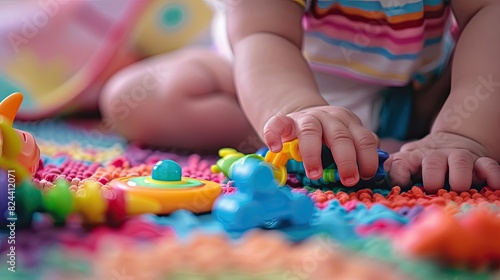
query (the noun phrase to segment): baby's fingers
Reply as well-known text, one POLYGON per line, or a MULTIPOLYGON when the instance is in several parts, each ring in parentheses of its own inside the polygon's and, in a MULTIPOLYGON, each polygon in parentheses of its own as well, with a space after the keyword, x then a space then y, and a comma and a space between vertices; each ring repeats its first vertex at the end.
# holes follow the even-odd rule
POLYGON ((290 117, 283 115, 276 115, 269 120, 266 124, 264 128, 263 134, 264 140, 271 151, 276 153, 282 150, 282 146, 283 138, 290 138, 289 140, 295 138, 294 131, 294 121, 290 117))
POLYGON ((413 175, 417 174, 420 170, 423 159, 423 154, 419 150, 410 151, 400 152, 393 155, 386 162, 384 166, 389 175, 392 184, 400 186, 407 186, 413 182, 411 180, 413 175))
POLYGON ((448 157, 445 153, 435 152, 425 157, 422 162, 422 178, 424 187, 427 192, 431 193, 435 193, 444 186, 446 175, 448 168, 448 157))
POLYGON ((303 114, 298 117, 296 121, 297 123, 297 136, 299 144, 300 153, 302 158, 307 177, 314 180, 321 178, 323 171, 321 159, 322 135, 322 125, 319 119, 312 115, 308 114, 303 114))
POLYGON ((342 122, 329 120, 331 121, 323 122, 324 130, 324 138, 325 144, 330 148, 334 160, 337 166, 342 184, 346 186, 353 186, 359 182, 359 176, 357 160, 356 151, 351 132, 342 122))
POLYGON ((378 145, 378 138, 372 132, 361 125, 355 124, 351 124, 349 127, 353 137, 354 144, 356 151, 357 160, 359 171, 361 178, 366 179, 370 179, 376 174, 378 167, 379 162, 377 149, 378 145))
POLYGON ((474 162, 474 158, 470 152, 466 151, 455 151, 450 154, 448 158, 449 174, 449 181, 451 189, 457 192, 461 192, 469 190, 471 186, 472 182, 472 174, 474 162))
POLYGON ((486 182, 488 186, 494 189, 500 189, 500 167, 499 163, 494 160, 490 158, 484 157, 477 159, 474 165, 475 174, 476 174, 478 178, 481 182, 486 182))

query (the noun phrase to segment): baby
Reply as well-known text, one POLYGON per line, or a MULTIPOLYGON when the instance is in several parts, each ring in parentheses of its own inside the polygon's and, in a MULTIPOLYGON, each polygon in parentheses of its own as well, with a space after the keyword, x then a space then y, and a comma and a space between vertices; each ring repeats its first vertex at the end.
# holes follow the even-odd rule
POLYGON ((102 112, 115 128, 128 138, 154 145, 195 148, 237 147, 252 140, 255 134, 274 152, 280 151, 283 142, 298 138, 307 176, 315 180, 323 176, 320 153, 322 143, 330 147, 344 185, 353 187, 361 178, 368 179, 374 175, 378 165, 377 148, 384 137, 407 139, 421 131, 427 121, 434 120, 431 128, 422 139, 404 144, 384 165, 394 185, 408 185, 421 179, 427 191, 434 192, 448 183, 454 191, 467 191, 474 183, 487 183, 491 188, 500 189, 500 132, 498 124, 500 117, 500 33, 495 26, 500 26, 500 2, 493 0, 358 0, 230 0, 212 2, 219 12, 213 26, 217 50, 187 49, 142 61, 123 70, 108 82, 100 101, 102 112), (455 20, 461 33, 456 43, 452 31, 455 20))

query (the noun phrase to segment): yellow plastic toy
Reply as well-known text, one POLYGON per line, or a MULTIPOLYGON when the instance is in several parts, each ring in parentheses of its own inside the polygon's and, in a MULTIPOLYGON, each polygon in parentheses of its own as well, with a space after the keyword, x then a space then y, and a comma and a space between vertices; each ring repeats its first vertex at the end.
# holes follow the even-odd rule
POLYGON ((277 181, 279 186, 284 186, 286 183, 288 174, 286 169, 286 165, 289 160, 292 159, 302 163, 302 158, 300 154, 298 143, 298 139, 283 143, 283 147, 280 152, 276 153, 269 151, 267 152, 265 157, 262 157, 256 154, 245 155, 232 148, 224 148, 219 150, 219 156, 221 157, 216 164, 211 167, 211 171, 214 173, 222 172, 227 178, 231 178, 229 172, 233 163, 246 156, 260 157, 264 161, 271 163, 274 169, 274 176, 277 181))
POLYGON ((17 112, 22 103, 23 97, 22 93, 17 92, 10 95, 0 103, 0 146, 1 150, 0 157, 0 168, 7 170, 15 170, 17 180, 23 180, 33 175, 38 169, 40 161, 40 150, 33 136, 29 133, 19 130, 13 128, 13 123, 17 112))
POLYGON ((299 162, 302 162, 302 158, 299 150, 298 139, 284 143, 281 151, 277 153, 270 151, 266 152, 265 161, 270 163, 274 165, 277 169, 275 172, 275 176, 278 180, 281 187, 286 184, 287 176, 288 174, 286 169, 286 165, 289 160, 293 159, 299 162))

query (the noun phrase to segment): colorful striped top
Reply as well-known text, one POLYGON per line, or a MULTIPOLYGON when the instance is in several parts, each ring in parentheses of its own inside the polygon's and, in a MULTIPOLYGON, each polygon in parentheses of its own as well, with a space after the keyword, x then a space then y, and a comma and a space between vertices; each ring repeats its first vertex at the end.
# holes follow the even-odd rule
POLYGON ((314 69, 328 72, 370 83, 388 86, 405 86, 412 82, 419 84, 425 83, 426 78, 437 73, 449 59, 454 42, 451 32, 454 21, 448 0, 291 0, 300 4, 305 8, 304 25, 305 32, 304 51, 306 57, 314 69))

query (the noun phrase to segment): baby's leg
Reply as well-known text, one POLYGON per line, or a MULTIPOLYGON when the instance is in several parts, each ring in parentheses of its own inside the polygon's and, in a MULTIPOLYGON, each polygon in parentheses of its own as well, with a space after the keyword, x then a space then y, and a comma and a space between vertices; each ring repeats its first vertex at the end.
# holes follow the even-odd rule
POLYGON ((151 145, 157 146, 194 149, 216 149, 222 147, 232 147, 242 149, 258 149, 261 144, 237 103, 231 63, 211 51, 202 49, 186 49, 139 62, 117 73, 105 86, 100 101, 100 106, 104 119, 110 122, 117 131, 129 139, 151 145))

